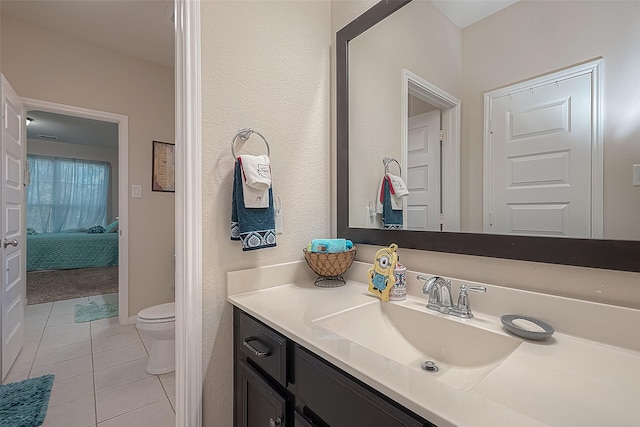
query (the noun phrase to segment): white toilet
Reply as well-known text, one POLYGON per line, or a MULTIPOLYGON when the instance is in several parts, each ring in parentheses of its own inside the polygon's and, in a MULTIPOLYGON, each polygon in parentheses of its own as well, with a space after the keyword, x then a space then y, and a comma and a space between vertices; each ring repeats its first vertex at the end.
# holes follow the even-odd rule
POLYGON ((149 357, 146 369, 147 373, 156 375, 175 371, 175 302, 148 307, 142 310, 138 313, 136 326, 139 331, 148 335, 152 339, 149 357))

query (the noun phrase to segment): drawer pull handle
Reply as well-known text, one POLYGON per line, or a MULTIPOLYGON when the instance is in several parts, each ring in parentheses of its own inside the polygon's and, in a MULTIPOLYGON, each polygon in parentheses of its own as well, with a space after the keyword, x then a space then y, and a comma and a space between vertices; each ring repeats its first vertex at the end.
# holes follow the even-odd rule
POLYGON ((269 422, 269 427, 277 427, 281 426, 282 422, 281 418, 279 417, 274 420, 275 419, 270 419, 269 422))
POLYGON ((252 341, 256 341, 260 343, 260 340, 256 337, 248 337, 243 340, 243 345, 247 348, 254 354, 258 357, 267 357, 270 355, 270 351, 263 351, 259 350, 250 343, 252 341))

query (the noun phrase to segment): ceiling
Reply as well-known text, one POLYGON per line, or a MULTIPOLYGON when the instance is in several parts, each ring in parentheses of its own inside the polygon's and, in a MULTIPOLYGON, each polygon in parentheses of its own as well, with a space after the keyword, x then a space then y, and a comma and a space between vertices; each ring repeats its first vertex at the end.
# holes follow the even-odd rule
MULTIPOLYGON (((170 67, 174 67, 174 45, 173 0, 2 0, 0 13, 9 18, 77 38, 136 57, 170 67)), ((38 111, 29 111, 28 116, 34 119, 27 129, 28 139, 55 140, 60 142, 117 147, 117 124, 38 111)), ((434 5, 450 18, 458 27, 463 28, 513 3, 518 0, 433 0, 434 5)))
POLYGON ((519 0, 432 0, 432 3, 455 24, 460 28, 464 28, 493 14, 504 8, 517 2, 519 0))
POLYGON ((27 117, 33 119, 27 127, 27 140, 35 139, 40 140, 114 148, 118 148, 118 124, 95 120, 58 114, 42 111, 33 110, 27 112, 27 117))
MULTIPOLYGON (((4 17, 43 28, 165 66, 174 68, 174 28, 172 20, 173 8, 173 0, 33 0, 2 0, 0 12, 4 17)), ((27 138, 76 144, 82 144, 116 148, 118 144, 118 124, 39 111, 28 111, 27 116, 34 119, 27 128, 27 138)))

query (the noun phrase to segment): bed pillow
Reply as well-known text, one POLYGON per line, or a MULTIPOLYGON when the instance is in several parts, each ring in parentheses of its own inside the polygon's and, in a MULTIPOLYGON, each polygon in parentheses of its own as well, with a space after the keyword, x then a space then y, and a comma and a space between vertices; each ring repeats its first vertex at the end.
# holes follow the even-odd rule
POLYGON ((108 233, 117 232, 119 223, 118 220, 116 220, 114 221, 105 227, 105 232, 108 233))
POLYGON ((99 225, 95 225, 97 226, 90 227, 87 232, 87 233, 92 234, 104 233, 105 232, 105 228, 99 225))

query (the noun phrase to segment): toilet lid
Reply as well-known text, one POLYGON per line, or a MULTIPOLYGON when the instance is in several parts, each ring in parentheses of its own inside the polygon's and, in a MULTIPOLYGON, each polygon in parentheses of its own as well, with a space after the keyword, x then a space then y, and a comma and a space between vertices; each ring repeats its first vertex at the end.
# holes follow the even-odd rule
POLYGON ((171 303, 162 304, 154 306, 141 310, 138 314, 139 319, 154 321, 162 320, 171 319, 175 318, 175 303, 173 302, 171 303))

